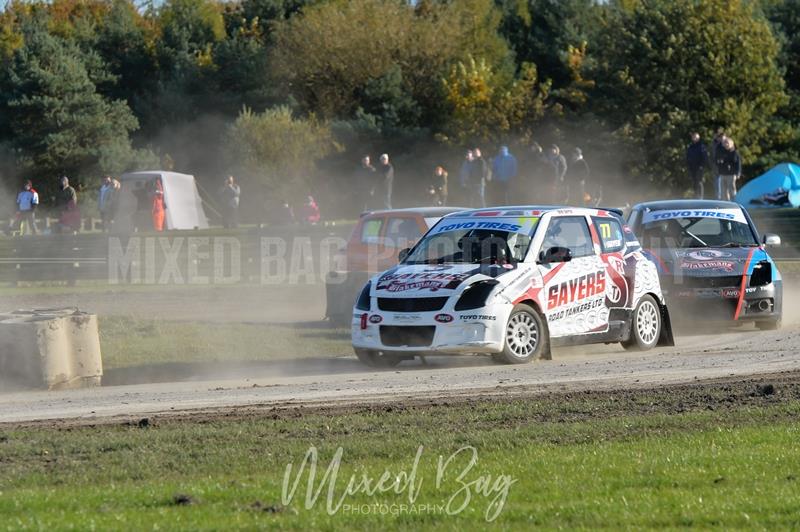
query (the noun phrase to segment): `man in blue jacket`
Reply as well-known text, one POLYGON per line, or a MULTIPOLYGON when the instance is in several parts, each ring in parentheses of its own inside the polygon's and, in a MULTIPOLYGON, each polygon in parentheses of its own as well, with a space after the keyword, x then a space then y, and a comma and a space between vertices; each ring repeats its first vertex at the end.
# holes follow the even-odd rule
POLYGON ((499 154, 494 158, 492 168, 492 178, 494 181, 494 189, 496 193, 494 200, 494 204, 509 204, 510 188, 518 173, 518 167, 516 158, 510 153, 507 146, 501 146, 499 154))

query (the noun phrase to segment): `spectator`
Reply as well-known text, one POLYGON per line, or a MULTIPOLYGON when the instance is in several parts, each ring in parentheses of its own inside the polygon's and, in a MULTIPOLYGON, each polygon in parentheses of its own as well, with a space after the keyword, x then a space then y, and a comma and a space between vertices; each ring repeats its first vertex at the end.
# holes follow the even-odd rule
POLYGON ((224 181, 223 185, 220 190, 219 194, 221 198, 222 208, 223 226, 226 228, 238 228, 238 215, 240 200, 240 186, 236 184, 233 176, 228 176, 224 181))
POLYGON ((577 191, 577 201, 584 205, 589 204, 592 199, 592 195, 588 193, 587 187, 590 183, 591 172, 588 164, 582 154, 582 150, 577 147, 573 150, 572 157, 572 165, 570 166, 571 184, 572 189, 577 191))
POLYGON ((565 179, 568 167, 565 157, 561 155, 559 147, 554 144, 549 149, 548 160, 552 168, 553 176, 551 200, 556 203, 569 203, 569 189, 565 179))
POLYGON ((704 171, 709 162, 709 156, 705 144, 702 143, 699 133, 695 132, 691 134, 691 141, 686 150, 686 162, 689 176, 693 186, 695 198, 700 199, 704 199, 704 171))
POLYGON ((493 177, 492 174, 491 166, 484 156, 482 154, 480 148, 476 147, 473 150, 474 156, 477 163, 476 171, 479 171, 483 189, 482 193, 483 197, 482 206, 486 207, 486 197, 493 177))
POLYGON ((436 166, 434 174, 429 189, 429 193, 431 196, 433 206, 443 206, 447 205, 448 185, 448 172, 441 166, 436 166))
POLYGON ((467 206, 475 208, 480 207, 485 207, 485 181, 482 161, 476 159, 475 154, 473 150, 468 150, 464 161, 460 169, 459 182, 463 198, 467 206))
POLYGON ((545 171, 549 164, 544 155, 542 148, 537 142, 533 142, 530 147, 520 165, 520 177, 515 193, 524 203, 542 203, 541 192, 544 181, 545 171))
POLYGON ((27 226, 32 234, 37 234, 37 230, 35 218, 35 211, 39 204, 39 197, 30 180, 27 180, 16 198, 16 202, 17 206, 15 219, 12 225, 12 231, 19 231, 19 235, 24 235, 27 226))
POLYGON ((152 217, 151 211, 152 209, 148 187, 149 185, 143 181, 139 180, 134 183, 132 192, 136 200, 136 210, 131 216, 131 222, 135 231, 142 231, 150 225, 152 217))
POLYGON ((281 207, 281 214, 280 218, 279 223, 286 224, 294 224, 295 220, 294 210, 287 200, 283 199, 281 207))
POLYGON ((494 203, 508 205, 510 198, 510 187, 517 177, 518 169, 518 164, 516 159, 510 152, 508 146, 501 146, 499 153, 493 160, 492 169, 492 174, 493 186, 495 193, 494 203))
POLYGON ((152 207, 151 212, 153 225, 153 229, 158 232, 162 232, 164 230, 166 206, 164 198, 163 184, 160 178, 156 178, 152 183, 152 188, 150 192, 152 207))
POLYGON ((114 180, 111 176, 106 175, 102 178, 98 196, 98 208, 101 218, 101 229, 104 233, 110 231, 114 219, 117 203, 117 198, 119 190, 119 182, 114 180))
POLYGON ((378 169, 379 174, 382 179, 382 190, 384 198, 383 205, 384 209, 392 209, 392 197, 394 174, 394 169, 392 164, 390 163, 388 154, 383 153, 380 157, 380 163, 378 169))
POLYGON ((741 159, 732 139, 725 137, 722 142, 721 147, 717 149, 716 165, 719 172, 719 187, 717 193, 718 199, 722 200, 733 201, 736 194, 736 181, 741 175, 741 159))
POLYGON ((376 168, 372 166, 370 156, 366 155, 361 159, 361 163, 355 174, 355 182, 356 190, 363 191, 358 199, 359 207, 364 211, 369 210, 374 202, 375 189, 376 187, 375 178, 376 168))
POLYGON ((309 194, 301 210, 301 221, 306 224, 315 225, 320 221, 321 217, 319 208, 313 197, 309 194))
POLYGON ((725 137, 724 129, 720 127, 712 141, 710 153, 710 158, 712 169, 712 175, 714 180, 715 192, 718 197, 719 193, 720 187, 719 171, 716 164, 718 152, 722 149, 721 147, 725 137))
POLYGON ((67 176, 63 176, 59 179, 60 189, 57 194, 55 203, 59 213, 59 220, 55 230, 60 233, 75 232, 80 229, 81 220, 80 211, 78 207, 78 198, 75 189, 69 185, 69 180, 67 176))

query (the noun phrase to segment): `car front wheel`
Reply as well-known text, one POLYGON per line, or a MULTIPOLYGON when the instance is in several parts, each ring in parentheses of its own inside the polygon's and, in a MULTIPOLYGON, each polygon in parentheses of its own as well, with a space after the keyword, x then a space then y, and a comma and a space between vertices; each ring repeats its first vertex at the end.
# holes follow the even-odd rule
POLYGON ((541 315, 533 308, 527 305, 521 304, 514 307, 508 320, 505 331, 505 339, 503 351, 497 354, 495 358, 503 362, 511 364, 520 364, 530 362, 540 356, 548 341, 547 333, 541 315))
POLYGON ((660 337, 662 325, 662 314, 659 306, 653 297, 649 295, 643 295, 633 313, 631 327, 631 334, 629 339, 620 343, 624 348, 630 350, 648 350, 652 348, 657 344, 660 337))

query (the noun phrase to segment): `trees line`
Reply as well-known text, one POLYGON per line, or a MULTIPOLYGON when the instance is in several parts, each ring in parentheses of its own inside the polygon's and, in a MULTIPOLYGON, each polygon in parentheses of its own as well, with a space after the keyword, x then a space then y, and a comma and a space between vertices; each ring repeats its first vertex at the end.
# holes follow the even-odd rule
POLYGON ((800 145, 798 118, 800 86, 800 3, 796 0, 611 0, 473 0, 404 2, 397 0, 171 0, 139 9, 132 0, 13 0, 0 15, 0 169, 5 186, 14 190, 22 178, 34 178, 45 202, 59 175, 68 174, 79 187, 92 188, 101 174, 159 166, 193 173, 208 181, 236 173, 255 210, 272 200, 301 197, 312 190, 324 203, 346 205, 353 172, 362 154, 392 153, 399 180, 421 188, 437 163, 456 168, 466 146, 483 145, 489 153, 502 142, 518 149, 531 142, 580 145, 597 173, 682 194, 690 188, 683 160, 689 132, 699 130, 707 140, 719 126, 738 142, 748 177, 781 160, 796 160, 800 145))

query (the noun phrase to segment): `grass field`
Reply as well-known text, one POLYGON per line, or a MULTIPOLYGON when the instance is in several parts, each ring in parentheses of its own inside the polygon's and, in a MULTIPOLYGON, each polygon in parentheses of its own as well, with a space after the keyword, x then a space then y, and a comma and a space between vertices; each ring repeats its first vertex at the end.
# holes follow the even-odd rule
POLYGON ((104 368, 108 370, 155 364, 261 361, 308 357, 322 357, 352 353, 349 330, 331 328, 326 322, 312 322, 301 324, 280 325, 253 323, 213 323, 189 322, 114 316, 100 318, 99 325, 104 368))
POLYGON ((800 469, 798 383, 766 397, 751 382, 738 385, 705 385, 675 390, 535 396, 522 400, 407 406, 363 407, 344 412, 255 411, 190 419, 165 419, 122 426, 0 428, 0 519, 1 527, 57 530, 127 528, 199 530, 273 528, 304 530, 334 528, 465 530, 480 528, 488 518, 504 529, 557 528, 696 527, 796 529, 800 525, 797 498, 800 469), (319 499, 305 508, 307 477, 304 473, 292 501, 282 501, 282 484, 287 463, 297 467, 312 444, 320 451, 315 487, 323 483, 319 499), (360 488, 346 494, 349 477, 378 479, 388 471, 383 490, 369 496, 360 488), (469 453, 463 452, 442 468, 437 488, 437 460, 474 447, 478 462, 459 480, 458 475, 467 468, 469 453), (340 446, 343 451, 336 481, 322 483, 322 476, 340 446), (420 491, 406 489, 398 475, 411 474, 418 448, 422 448, 413 484, 420 491), (325 509, 331 484, 332 512, 325 509))

